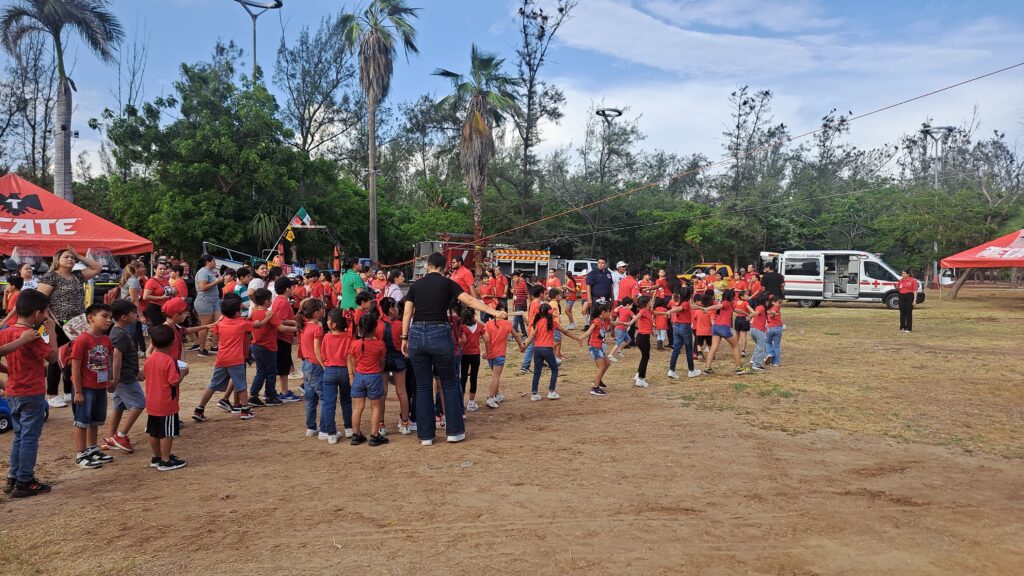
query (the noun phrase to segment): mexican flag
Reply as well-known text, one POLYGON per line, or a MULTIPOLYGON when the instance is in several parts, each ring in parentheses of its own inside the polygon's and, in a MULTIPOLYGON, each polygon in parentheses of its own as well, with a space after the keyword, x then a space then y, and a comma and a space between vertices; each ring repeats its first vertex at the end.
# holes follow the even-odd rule
POLYGON ((304 208, 302 206, 290 222, 290 226, 297 227, 308 227, 313 226, 313 222, 311 218, 304 208))

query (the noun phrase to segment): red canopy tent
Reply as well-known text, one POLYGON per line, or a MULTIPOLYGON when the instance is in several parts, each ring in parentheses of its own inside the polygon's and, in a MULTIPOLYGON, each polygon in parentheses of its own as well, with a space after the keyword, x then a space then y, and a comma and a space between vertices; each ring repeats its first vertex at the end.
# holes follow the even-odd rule
POLYGON ((1024 267, 1024 229, 1022 229, 941 260, 941 268, 961 268, 960 277, 952 287, 952 297, 956 298, 959 291, 973 270, 979 268, 1015 268, 1024 267))
POLYGON ((59 249, 70 245, 83 254, 90 248, 105 248, 115 255, 148 253, 154 251, 152 242, 108 221, 33 184, 14 174, 0 176, 0 253, 10 254, 14 247, 19 246, 36 248, 43 256, 51 256, 59 249))

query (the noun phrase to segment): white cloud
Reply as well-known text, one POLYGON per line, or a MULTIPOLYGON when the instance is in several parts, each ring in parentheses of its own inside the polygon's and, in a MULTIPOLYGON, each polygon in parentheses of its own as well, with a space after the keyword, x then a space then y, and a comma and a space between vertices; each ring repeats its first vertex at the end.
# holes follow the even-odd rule
POLYGON ((841 22, 837 19, 824 17, 817 3, 807 0, 688 0, 681 1, 653 0, 644 4, 647 10, 676 24, 685 25, 699 23, 720 28, 734 30, 753 28, 761 28, 777 32, 791 32, 835 27, 841 22))

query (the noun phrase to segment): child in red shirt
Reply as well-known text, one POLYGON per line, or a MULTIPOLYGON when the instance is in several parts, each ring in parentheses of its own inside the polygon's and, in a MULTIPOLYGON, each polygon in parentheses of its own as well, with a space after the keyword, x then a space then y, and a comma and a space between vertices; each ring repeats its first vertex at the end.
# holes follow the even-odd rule
MULTIPOLYGON (((483 337, 486 345, 487 362, 492 372, 492 381, 488 393, 486 404, 490 409, 498 408, 504 397, 500 392, 500 381, 506 357, 508 338, 511 334, 520 349, 526 348, 518 332, 513 330, 513 324, 507 320, 492 318, 485 324, 483 337)), ((500 312, 506 309, 505 299, 497 299, 494 308, 500 312)))
MULTIPOLYGON (((362 337, 351 342, 348 364, 350 373, 355 374, 351 392, 353 403, 353 430, 352 445, 359 445, 368 440, 360 431, 361 419, 367 398, 371 403, 371 422, 374 426, 383 420, 384 386, 382 374, 386 352, 385 344, 376 337, 378 318, 373 312, 362 315, 359 328, 362 337)), ((389 442, 386 437, 378 433, 370 436, 369 446, 378 446, 389 442)))
POLYGON ((144 365, 144 371, 146 375, 146 398, 147 422, 146 431, 150 436, 150 444, 153 454, 150 466, 160 471, 174 470, 185 466, 186 462, 172 453, 173 438, 180 435, 180 420, 178 415, 180 408, 180 383, 188 371, 188 365, 170 355, 175 336, 173 330, 168 325, 158 325, 149 331, 154 350, 148 357, 144 365))
POLYGON ((525 343, 526 347, 533 343, 534 370, 531 391, 531 401, 537 401, 543 399, 538 392, 541 371, 545 363, 551 372, 547 397, 550 400, 555 400, 561 397, 556 391, 558 372, 558 364, 556 360, 554 351, 555 333, 560 333, 576 341, 582 345, 582 340, 576 336, 562 330, 558 321, 554 316, 552 306, 546 303, 540 305, 537 316, 533 318, 529 328, 531 333, 525 343))
POLYGON ((80 468, 94 469, 113 461, 113 457, 102 453, 98 444, 98 426, 105 422, 107 407, 107 387, 111 377, 113 347, 106 333, 112 323, 112 314, 110 306, 105 304, 93 304, 86 309, 88 327, 87 331, 78 336, 71 345, 71 373, 74 392, 73 396, 74 436, 76 451, 76 463, 80 468))
POLYGON ((597 368, 593 386, 591 387, 590 394, 597 396, 606 396, 605 385, 603 381, 603 376, 610 366, 610 357, 604 352, 604 340, 611 327, 610 304, 595 304, 591 314, 595 317, 580 338, 588 338, 589 350, 597 368))
POLYGON ((348 367, 348 358, 352 340, 343 309, 333 308, 327 314, 327 324, 329 332, 323 335, 320 345, 321 356, 324 366, 324 373, 322 381, 323 398, 320 415, 321 429, 327 432, 329 445, 337 444, 339 438, 335 417, 338 400, 340 400, 346 437, 351 438, 353 434, 352 425, 352 409, 351 390, 348 367))
MULTIPOLYGON (((400 412, 398 423, 398 431, 404 435, 409 435, 414 430, 410 417, 410 399, 406 384, 409 363, 407 358, 401 353, 402 311, 392 297, 382 297, 379 302, 379 306, 382 316, 378 332, 385 345, 386 350, 384 371, 385 387, 385 406, 389 382, 394 385, 399 400, 400 412)), ((386 435, 387 429, 382 420, 378 425, 378 435, 386 435)))
POLYGON ((654 299, 654 308, 655 328, 657 336, 657 350, 663 350, 668 338, 669 318, 666 299, 658 297, 654 299))
POLYGON ((614 310, 615 320, 614 325, 615 345, 608 355, 610 361, 615 362, 622 357, 622 347, 630 342, 629 329, 635 322, 636 318, 632 309, 633 301, 631 298, 627 297, 622 299, 619 306, 614 310))
POLYGON ((468 308, 463 311, 461 321, 462 321, 460 343, 462 349, 461 364, 461 383, 463 392, 466 393, 468 381, 469 400, 466 406, 467 412, 474 412, 480 409, 475 399, 478 383, 478 378, 481 360, 480 342, 484 334, 484 327, 482 323, 478 323, 473 309, 468 308))
POLYGON ((255 416, 248 401, 246 366, 253 329, 253 324, 241 317, 241 297, 229 297, 221 302, 221 319, 213 325, 212 330, 219 339, 219 348, 210 382, 192 416, 194 421, 201 422, 206 421, 205 408, 215 392, 227 392, 230 398, 229 381, 233 384, 235 400, 233 405, 226 397, 218 401, 217 405, 227 412, 240 414, 240 420, 249 420, 255 416))
POLYGON ((302 301, 296 321, 299 332, 299 356, 303 377, 303 388, 306 411, 306 437, 316 436, 322 440, 329 440, 329 435, 325 427, 317 425, 318 408, 323 392, 322 386, 324 366, 320 348, 323 338, 322 320, 324 312, 324 306, 320 300, 311 298, 302 301))
POLYGON ((646 380, 646 373, 650 358, 651 338, 654 328, 655 317, 651 309, 653 305, 652 297, 648 295, 639 296, 637 314, 635 319, 636 325, 636 344, 641 353, 641 357, 634 380, 635 386, 645 388, 650 385, 646 380))

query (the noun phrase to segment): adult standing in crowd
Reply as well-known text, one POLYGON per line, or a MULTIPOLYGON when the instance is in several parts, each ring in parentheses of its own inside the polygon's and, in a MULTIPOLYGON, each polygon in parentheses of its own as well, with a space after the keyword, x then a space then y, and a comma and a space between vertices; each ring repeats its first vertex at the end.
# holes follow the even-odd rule
POLYGON ((247 286, 247 290, 250 300, 253 300, 254 292, 259 289, 267 288, 266 279, 269 271, 268 266, 265 262, 261 262, 253 269, 254 275, 247 286))
POLYGON ((901 273, 901 277, 897 285, 899 302, 900 322, 900 333, 908 333, 912 332, 913 318, 913 310, 916 304, 916 295, 919 288, 919 282, 914 278, 910 269, 903 269, 901 273))
POLYGON ((613 292, 612 297, 617 303, 623 295, 620 295, 620 284, 623 278, 627 276, 628 267, 624 261, 618 261, 615 268, 615 271, 611 272, 611 275, 613 283, 613 292))
POLYGON ((461 287, 463 291, 469 294, 475 298, 478 296, 474 286, 474 277, 472 272, 464 266, 464 262, 461 256, 453 256, 451 260, 451 273, 449 277, 461 287))
MULTIPOLYGON (((214 257, 206 253, 200 257, 198 270, 195 276, 196 294, 194 306, 201 327, 216 322, 220 316, 220 290, 226 280, 231 279, 229 274, 219 275, 216 269, 217 265, 214 257)), ((204 329, 198 332, 199 349, 198 354, 202 356, 209 356, 211 350, 217 353, 216 341, 211 349, 207 348, 208 329, 204 329)))
POLYGON ((389 270, 387 277, 387 284, 384 289, 383 293, 383 297, 388 297, 393 299, 396 303, 396 304, 402 301, 403 297, 401 286, 405 281, 404 273, 398 269, 389 270))
POLYGON ((496 266, 491 269, 492 277, 492 290, 494 294, 505 306, 506 310, 510 309, 508 305, 508 299, 510 295, 509 290, 510 285, 509 278, 503 274, 499 266, 496 266))
MULTIPOLYGON (((102 271, 101 265, 93 259, 81 256, 74 248, 70 247, 56 251, 50 271, 38 280, 37 290, 50 297, 49 310, 55 321, 55 328, 58 348, 70 342, 62 327, 69 320, 85 313, 85 294, 84 283, 102 271), (75 270, 75 266, 79 261, 87 267, 82 270, 75 270)), ((70 365, 63 371, 58 363, 50 363, 47 367, 47 392, 51 397, 49 401, 51 407, 67 407, 67 398, 72 389, 70 365), (64 397, 59 395, 59 385, 63 378, 64 397)))
POLYGON ((774 297, 776 301, 781 303, 784 299, 784 286, 785 284, 783 275, 777 272, 773 264, 766 264, 763 269, 764 273, 761 279, 761 284, 764 291, 768 294, 774 297))
POLYGON ((22 290, 31 289, 37 289, 38 283, 34 276, 33 264, 24 261, 18 268, 18 275, 22 278, 23 282, 22 290))
MULTIPOLYGON (((586 301, 584 305, 584 315, 589 310, 592 312, 594 304, 605 304, 613 300, 614 296, 614 282, 612 274, 607 267, 607 259, 602 257, 597 260, 597 268, 590 271, 586 277, 586 301)), ((588 319, 587 326, 591 323, 588 319)))
MULTIPOLYGON (((120 299, 127 300, 136 306, 137 311, 141 313, 144 308, 142 305, 142 284, 139 277, 141 273, 137 263, 129 263, 124 269, 119 285, 120 286, 119 295, 120 299)), ((145 341, 142 329, 142 323, 138 318, 131 328, 132 337, 138 351, 145 352, 145 341)))
POLYGON ((361 270, 361 266, 356 258, 349 261, 349 266, 341 278, 341 308, 345 310, 353 310, 356 306, 356 297, 358 293, 366 289, 366 285, 360 274, 361 270))
POLYGON ((434 253, 427 258, 427 274, 412 284, 405 299, 401 338, 403 352, 411 361, 416 379, 416 406, 417 434, 423 445, 432 445, 437 428, 434 419, 433 381, 435 370, 440 380, 446 419, 447 441, 458 442, 465 439, 464 410, 455 357, 455 345, 448 319, 449 308, 456 299, 464 305, 500 319, 506 319, 508 314, 493 309, 463 290, 459 284, 441 274, 445 266, 444 254, 434 253))

